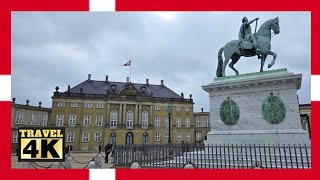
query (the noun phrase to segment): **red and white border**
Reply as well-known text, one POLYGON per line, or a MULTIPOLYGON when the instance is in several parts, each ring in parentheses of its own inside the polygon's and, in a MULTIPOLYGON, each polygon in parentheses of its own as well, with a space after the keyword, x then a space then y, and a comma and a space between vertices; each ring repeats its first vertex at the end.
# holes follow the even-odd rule
POLYGON ((14 179, 33 180, 37 179, 54 180, 58 179, 95 180, 105 179, 110 180, 132 180, 137 179, 141 180, 186 179, 207 179, 211 178, 228 179, 271 179, 317 179, 320 177, 320 146, 319 142, 320 134, 320 97, 320 55, 319 51, 320 47, 319 43, 320 39, 320 2, 317 0, 272 0, 264 1, 248 0, 244 1, 234 0, 226 0, 222 1, 218 0, 147 0, 0 0, 0 110, 1 124, 0 128, 1 132, 0 165, 0 179, 14 179), (121 169, 104 169, 84 170, 80 169, 62 170, 55 170, 51 169, 47 170, 11 169, 10 144, 11 146, 11 56, 11 12, 14 11, 162 11, 166 11, 272 11, 311 11, 312 32, 311 51, 311 97, 312 101, 311 105, 312 111, 312 170, 209 170, 201 169, 193 170, 171 169, 143 169, 139 170, 121 169))

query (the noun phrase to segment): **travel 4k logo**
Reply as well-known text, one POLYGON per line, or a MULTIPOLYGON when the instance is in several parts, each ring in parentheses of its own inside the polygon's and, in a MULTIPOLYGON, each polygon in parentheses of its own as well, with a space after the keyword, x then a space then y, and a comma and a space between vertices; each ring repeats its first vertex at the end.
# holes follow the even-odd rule
POLYGON ((65 160, 64 155, 64 136, 65 128, 18 128, 18 140, 19 144, 18 157, 18 161, 21 162, 31 161, 36 162, 62 162, 65 160))

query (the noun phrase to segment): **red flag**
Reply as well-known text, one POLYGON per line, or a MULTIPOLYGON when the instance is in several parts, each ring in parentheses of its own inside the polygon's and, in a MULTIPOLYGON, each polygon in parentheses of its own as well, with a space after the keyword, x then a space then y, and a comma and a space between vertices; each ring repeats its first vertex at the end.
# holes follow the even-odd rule
POLYGON ((122 65, 124 66, 131 66, 131 60, 126 63, 122 65))

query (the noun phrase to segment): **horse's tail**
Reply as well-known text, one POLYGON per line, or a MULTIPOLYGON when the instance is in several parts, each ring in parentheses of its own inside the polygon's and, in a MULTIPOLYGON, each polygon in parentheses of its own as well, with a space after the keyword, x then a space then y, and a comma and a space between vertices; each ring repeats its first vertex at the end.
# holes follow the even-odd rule
POLYGON ((223 62, 222 53, 224 49, 224 47, 222 47, 218 52, 218 64, 216 72, 216 76, 218 77, 222 77, 222 68, 223 62))

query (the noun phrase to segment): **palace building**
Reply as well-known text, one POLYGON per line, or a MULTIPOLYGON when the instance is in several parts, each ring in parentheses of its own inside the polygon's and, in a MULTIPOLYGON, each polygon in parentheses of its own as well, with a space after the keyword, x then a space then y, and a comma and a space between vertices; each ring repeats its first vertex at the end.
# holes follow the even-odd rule
POLYGON ((163 79, 159 85, 150 84, 147 78, 145 84, 134 83, 130 82, 128 77, 126 82, 117 82, 109 81, 107 75, 104 81, 91 80, 90 73, 87 80, 73 87, 68 86, 67 90, 63 92, 59 92, 59 87, 57 87, 52 98, 51 126, 58 126, 65 127, 66 131, 66 146, 71 145, 74 150, 78 150, 89 151, 98 149, 99 145, 103 147, 108 143, 116 142, 117 145, 146 144, 163 144, 168 142, 169 136, 169 120, 166 108, 170 103, 173 108, 170 119, 171 125, 170 130, 171 143, 180 143, 183 141, 194 142, 195 138, 195 125, 193 111, 193 102, 192 95, 185 99, 182 92, 180 96, 164 85, 163 79))

